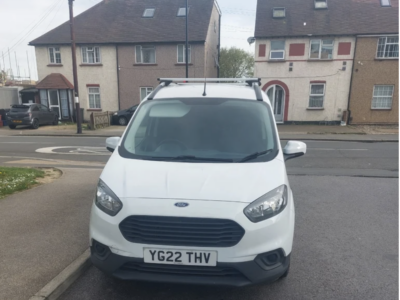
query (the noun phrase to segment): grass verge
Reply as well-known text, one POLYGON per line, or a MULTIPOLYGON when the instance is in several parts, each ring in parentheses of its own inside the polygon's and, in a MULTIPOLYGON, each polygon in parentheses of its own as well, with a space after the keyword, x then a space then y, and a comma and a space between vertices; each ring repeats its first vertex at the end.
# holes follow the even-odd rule
POLYGON ((38 178, 42 178, 45 176, 45 172, 41 170, 30 168, 0 167, 0 199, 8 195, 30 188, 38 183, 36 180, 38 178))

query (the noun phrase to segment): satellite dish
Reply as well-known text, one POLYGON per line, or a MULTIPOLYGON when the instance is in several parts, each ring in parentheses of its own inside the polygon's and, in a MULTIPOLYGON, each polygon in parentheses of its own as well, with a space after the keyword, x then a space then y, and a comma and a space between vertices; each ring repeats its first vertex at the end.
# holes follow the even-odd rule
POLYGON ((252 44, 256 41, 255 37, 249 37, 247 40, 250 46, 252 44))

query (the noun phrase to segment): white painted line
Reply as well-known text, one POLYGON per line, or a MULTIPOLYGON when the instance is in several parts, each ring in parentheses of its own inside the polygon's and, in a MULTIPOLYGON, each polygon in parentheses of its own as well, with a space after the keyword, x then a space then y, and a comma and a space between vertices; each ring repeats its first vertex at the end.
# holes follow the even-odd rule
POLYGON ((74 146, 63 146, 59 147, 53 147, 39 148, 34 152, 48 154, 71 155, 96 155, 109 156, 112 154, 104 147, 94 147, 74 146), (74 149, 67 152, 54 152, 54 150, 61 149, 70 149, 74 149))
POLYGON ((341 149, 325 148, 307 148, 307 150, 316 150, 320 151, 318 150, 327 151, 368 151, 368 149, 341 149))

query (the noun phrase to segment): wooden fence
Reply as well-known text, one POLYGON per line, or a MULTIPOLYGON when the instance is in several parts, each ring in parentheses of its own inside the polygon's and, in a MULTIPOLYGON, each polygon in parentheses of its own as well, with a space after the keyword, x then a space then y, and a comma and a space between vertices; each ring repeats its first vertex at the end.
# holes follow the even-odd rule
POLYGON ((111 124, 112 114, 113 116, 114 112, 110 112, 109 111, 105 112, 95 112, 91 113, 90 118, 90 128, 93 130, 109 127, 111 124))

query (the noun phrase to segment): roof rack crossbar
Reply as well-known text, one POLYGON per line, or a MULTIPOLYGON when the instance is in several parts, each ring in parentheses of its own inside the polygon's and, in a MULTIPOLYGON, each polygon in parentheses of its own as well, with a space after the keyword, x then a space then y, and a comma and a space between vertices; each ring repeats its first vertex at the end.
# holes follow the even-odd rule
POLYGON ((259 83, 260 85, 261 79, 259 78, 158 78, 158 81, 162 83, 162 82, 166 83, 166 86, 173 82, 176 83, 181 83, 196 82, 200 83, 209 82, 216 82, 220 83, 225 82, 231 83, 238 82, 246 83, 251 86, 252 86, 253 83, 259 83))
POLYGON ((255 92, 257 101, 264 101, 263 98, 262 93, 260 87, 258 83, 254 83, 253 85, 255 92))
POLYGON ((170 85, 165 82, 161 82, 152 93, 148 96, 147 100, 153 100, 157 93, 164 87, 170 85))

